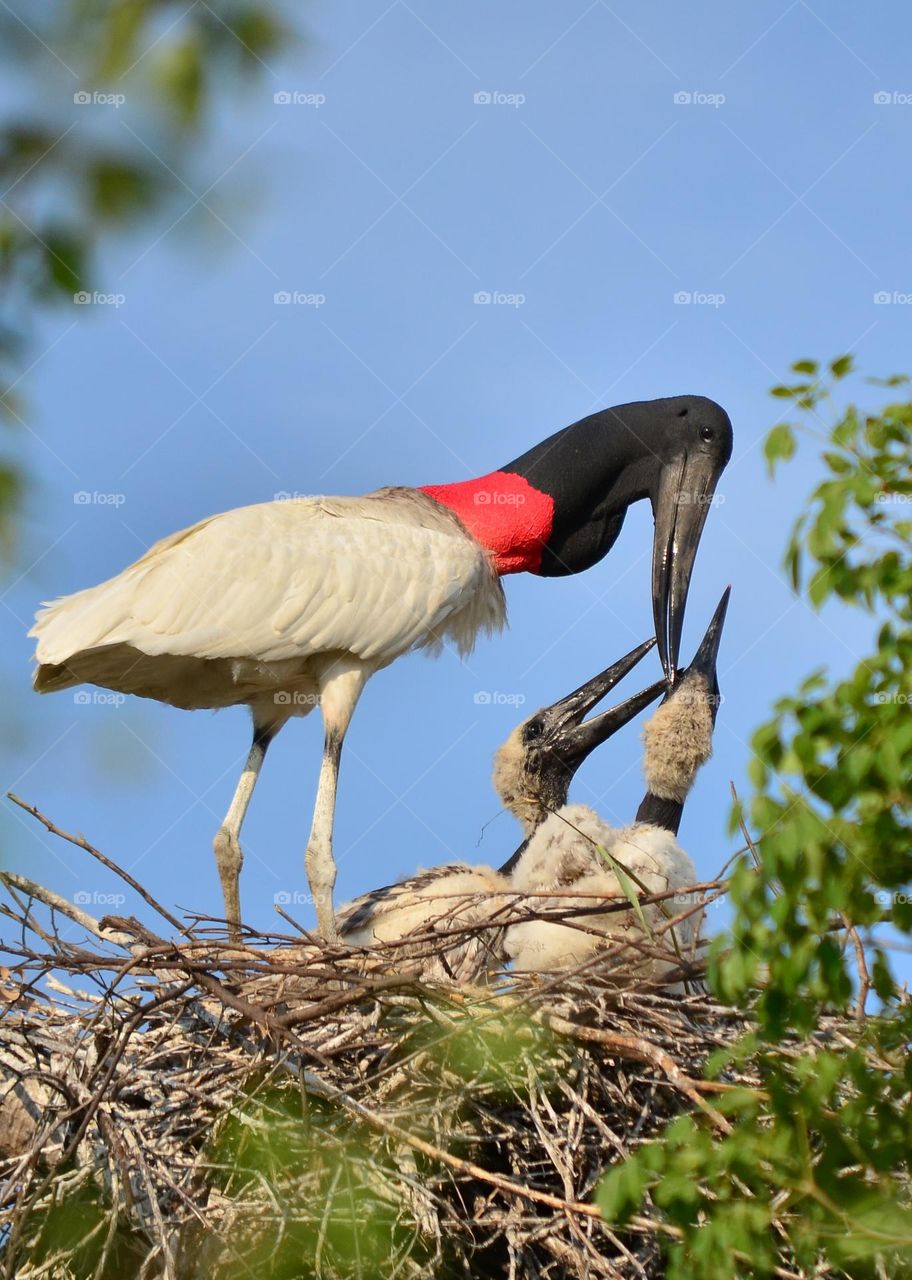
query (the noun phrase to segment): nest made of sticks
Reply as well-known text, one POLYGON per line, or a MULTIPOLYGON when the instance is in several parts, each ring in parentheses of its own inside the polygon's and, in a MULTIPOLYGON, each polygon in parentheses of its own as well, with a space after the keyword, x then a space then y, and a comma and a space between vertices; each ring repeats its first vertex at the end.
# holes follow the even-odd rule
MULTIPOLYGON (((661 1275, 661 1217, 647 1212, 618 1235, 601 1218, 592 1196, 605 1171, 661 1131, 672 1115, 698 1107, 723 1130, 726 1123, 712 1105, 714 1093, 755 1079, 749 1069, 718 1084, 700 1079, 709 1054, 738 1040, 750 1019, 698 991, 699 961, 672 975, 684 984, 672 995, 603 957, 585 971, 541 978, 505 974, 485 988, 426 982, 403 968, 395 944, 324 952, 297 934, 246 934, 243 945, 228 945, 206 921, 180 922, 123 875, 170 926, 165 938, 131 918, 96 920, 39 886, 7 874, 5 969, 0 988, 0 1275, 19 1278, 224 1280, 359 1277, 648 1277, 661 1275), (86 937, 72 941, 74 922, 86 937)), ((822 1034, 830 1046, 842 1033, 836 1019, 822 1034)), ((66 837, 101 859, 80 837, 66 837)))

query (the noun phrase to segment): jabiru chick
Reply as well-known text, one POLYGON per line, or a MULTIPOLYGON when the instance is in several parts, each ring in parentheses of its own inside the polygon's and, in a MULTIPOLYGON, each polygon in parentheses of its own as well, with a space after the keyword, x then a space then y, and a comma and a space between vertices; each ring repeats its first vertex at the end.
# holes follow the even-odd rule
MULTIPOLYGON (((339 909, 338 920, 342 945, 365 946, 378 942, 389 944, 382 952, 384 962, 395 972, 418 972, 425 978, 477 982, 503 963, 503 921, 514 898, 509 878, 486 866, 450 862, 365 894, 339 909)), ((573 775, 591 752, 629 722, 665 690, 664 680, 587 720, 585 716, 626 676, 656 644, 652 638, 559 701, 534 713, 515 729, 495 755, 493 784, 503 804, 519 821, 528 839, 552 813, 565 805, 573 775)))
MULTIPOLYGON (((683 808, 700 769, 712 752, 712 738, 720 696, 716 673, 716 661, 729 595, 726 589, 692 663, 679 677, 643 730, 643 769, 648 790, 631 825, 614 828, 586 805, 568 805, 549 816, 501 870, 515 892, 530 894, 529 905, 545 914, 565 913, 563 920, 529 919, 514 924, 505 932, 504 949, 518 971, 550 972, 581 966, 609 945, 613 951, 612 965, 645 977, 659 980, 674 964, 655 955, 657 938, 668 952, 668 918, 699 904, 699 896, 689 891, 698 881, 693 861, 676 840, 683 808), (627 890, 648 894, 674 893, 673 900, 641 906, 647 931, 629 903, 618 869, 627 876, 627 890), (615 909, 601 913, 592 910, 606 898, 615 909)), ((703 912, 695 911, 672 927, 680 950, 692 951, 699 935, 703 912)))

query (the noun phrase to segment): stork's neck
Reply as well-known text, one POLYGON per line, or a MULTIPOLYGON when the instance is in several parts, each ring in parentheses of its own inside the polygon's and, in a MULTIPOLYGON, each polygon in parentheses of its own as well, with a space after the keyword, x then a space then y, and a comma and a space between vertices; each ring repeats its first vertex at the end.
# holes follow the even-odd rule
POLYGON ((511 856, 498 870, 499 875, 507 876, 511 875, 519 863, 528 846, 531 836, 528 834, 522 842, 511 856))
POLYGON ((474 536, 490 552, 499 574, 527 571, 558 577, 588 569, 605 555, 617 538, 628 505, 651 492, 661 462, 655 443, 655 403, 622 405, 594 414, 558 432, 493 473, 461 483, 425 486, 422 491, 456 513, 474 536))
POLYGON ((646 824, 668 831, 673 835, 677 836, 683 811, 683 801, 660 797, 648 790, 638 809, 635 822, 646 824))
POLYGON ((496 569, 500 575, 524 571, 537 572, 540 567, 544 548, 552 532, 554 515, 554 499, 532 485, 523 476, 506 471, 496 471, 478 478, 450 484, 423 486, 421 491, 456 514, 476 540, 489 551, 496 569))

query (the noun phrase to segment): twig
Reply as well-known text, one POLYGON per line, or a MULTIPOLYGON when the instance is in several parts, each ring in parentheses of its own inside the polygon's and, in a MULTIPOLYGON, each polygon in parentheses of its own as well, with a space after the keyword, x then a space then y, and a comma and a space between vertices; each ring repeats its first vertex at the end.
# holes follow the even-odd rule
POLYGON ((733 800, 738 808, 739 822, 739 826, 755 866, 755 868, 760 869, 762 864, 758 851, 746 825, 741 809, 738 794, 734 782, 730 780, 730 788, 733 800))
POLYGON ((188 930, 178 919, 169 912, 128 873, 94 847, 82 836, 66 832, 57 826, 35 806, 30 804, 14 793, 7 792, 8 798, 40 822, 49 832, 87 852, 104 866, 122 879, 151 907, 181 933, 187 934, 188 930))
POLYGON ((103 928, 99 921, 52 891, 17 873, 2 871, 0 875, 0 881, 9 888, 15 888, 72 920, 102 941, 128 946, 134 941, 129 934, 103 928))
POLYGON ((871 981, 863 942, 856 928, 844 913, 840 912, 839 917, 846 932, 853 944, 859 978, 859 986, 857 998, 855 1016, 858 1023, 864 1025, 866 1018, 866 1001, 871 988, 871 981))
POLYGON ((555 1014, 545 1013, 544 1020, 551 1029, 570 1038, 600 1044, 621 1056, 659 1067, 673 1085, 707 1116, 718 1131, 729 1135, 733 1128, 722 1115, 701 1097, 694 1083, 682 1070, 672 1057, 657 1046, 641 1038, 580 1025, 555 1014))

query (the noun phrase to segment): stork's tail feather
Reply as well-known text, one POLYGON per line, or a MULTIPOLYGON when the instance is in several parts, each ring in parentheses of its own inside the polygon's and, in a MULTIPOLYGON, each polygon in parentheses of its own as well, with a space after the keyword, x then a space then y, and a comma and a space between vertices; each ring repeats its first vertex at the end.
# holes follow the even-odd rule
POLYGON ((42 694, 54 692, 73 687, 83 682, 83 678, 75 675, 63 664, 48 664, 39 664, 34 673, 33 686, 35 691, 42 694))

